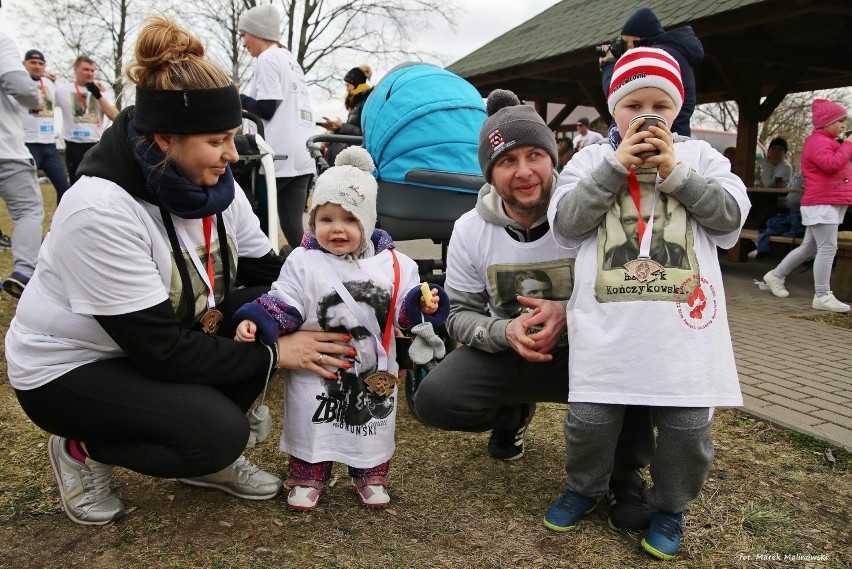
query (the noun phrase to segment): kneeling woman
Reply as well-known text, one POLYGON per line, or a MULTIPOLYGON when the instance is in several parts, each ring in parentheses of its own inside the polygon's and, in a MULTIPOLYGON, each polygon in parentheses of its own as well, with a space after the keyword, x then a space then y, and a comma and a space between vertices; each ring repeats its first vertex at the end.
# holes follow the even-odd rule
POLYGON ((245 499, 267 499, 281 491, 281 480, 253 466, 241 455, 250 434, 246 413, 276 367, 299 367, 330 374, 312 362, 325 353, 324 364, 343 365, 336 357, 349 349, 342 334, 305 335, 282 338, 275 345, 236 343, 230 316, 232 309, 268 290, 281 268, 242 191, 236 190, 229 164, 238 159, 233 139, 242 118, 237 90, 220 68, 204 58, 201 41, 166 18, 154 18, 140 32, 128 76, 136 85, 136 106, 123 110, 80 166, 80 177, 57 209, 34 275, 24 292, 6 338, 8 374, 22 408, 35 424, 52 434, 48 449, 65 511, 75 523, 104 524, 123 516, 124 506, 111 490, 113 464, 152 476, 178 478, 189 484, 216 488, 245 499))

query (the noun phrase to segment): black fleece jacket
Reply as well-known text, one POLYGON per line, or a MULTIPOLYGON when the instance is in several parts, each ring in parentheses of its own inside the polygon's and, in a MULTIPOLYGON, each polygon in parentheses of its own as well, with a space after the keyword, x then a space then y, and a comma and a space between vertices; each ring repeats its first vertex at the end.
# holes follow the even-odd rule
MULTIPOLYGON (((149 308, 122 315, 94 316, 97 321, 126 354, 145 373, 158 380, 188 383, 219 384, 238 382, 267 373, 277 360, 277 350, 258 343, 239 343, 229 338, 212 335, 182 325, 169 300, 149 308)), ((160 206, 155 189, 149 188, 141 168, 135 160, 127 131, 127 125, 133 114, 133 106, 120 112, 112 126, 105 131, 100 142, 87 153, 78 170, 78 174, 99 177, 113 182, 136 198, 160 206)), ((277 277, 283 261, 271 251, 263 257, 255 259, 239 258, 237 278, 243 285, 270 285, 277 277)), ((183 258, 179 253, 175 260, 183 258)))

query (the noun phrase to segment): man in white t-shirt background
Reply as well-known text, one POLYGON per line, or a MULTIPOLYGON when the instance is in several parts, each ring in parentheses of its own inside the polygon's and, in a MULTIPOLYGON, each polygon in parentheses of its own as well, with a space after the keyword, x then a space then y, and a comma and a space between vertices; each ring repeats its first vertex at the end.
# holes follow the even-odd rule
POLYGON ((243 109, 261 117, 265 131, 265 139, 279 157, 287 157, 275 161, 279 224, 290 248, 299 247, 304 231, 303 218, 308 192, 317 168, 306 147, 306 141, 316 130, 304 72, 292 53, 280 44, 281 16, 273 4, 254 6, 241 16, 238 27, 243 39, 243 45, 257 61, 254 77, 246 92, 240 96, 243 109))
POLYGON ((28 108, 37 108, 39 104, 38 90, 22 64, 17 46, 9 36, 0 31, 0 194, 15 225, 12 237, 13 272, 2 282, 3 289, 12 296, 19 297, 34 273, 42 236, 42 223, 44 215, 41 191, 37 183, 36 172, 33 159, 24 143, 24 133, 18 106, 22 105, 28 108))
POLYGON ((71 186, 77 181, 76 171, 85 153, 99 141, 108 120, 113 120, 119 112, 113 102, 113 97, 106 84, 95 80, 96 64, 90 57, 80 55, 74 62, 74 81, 70 83, 59 83, 56 88, 54 106, 62 111, 62 137, 65 141, 66 149, 66 165, 71 186))
POLYGON ((590 122, 587 117, 581 117, 576 124, 578 135, 574 140, 574 149, 577 151, 584 147, 597 142, 603 140, 603 136, 599 133, 590 129, 589 126, 590 122))
POLYGON ((54 114, 55 84, 45 73, 46 61, 44 53, 36 49, 30 49, 25 55, 23 63, 32 80, 36 83, 39 93, 39 106, 35 109, 29 109, 19 103, 19 108, 23 125, 26 145, 35 162, 36 168, 42 170, 53 185, 57 195, 57 204, 69 186, 66 169, 55 143, 56 138, 54 114))

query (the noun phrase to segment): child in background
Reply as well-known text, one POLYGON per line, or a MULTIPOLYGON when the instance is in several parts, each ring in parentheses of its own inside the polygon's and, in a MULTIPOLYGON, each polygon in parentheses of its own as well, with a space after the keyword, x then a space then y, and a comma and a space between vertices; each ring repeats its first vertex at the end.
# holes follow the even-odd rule
POLYGON ((642 542, 643 548, 656 558, 671 559, 679 552, 684 513, 702 488, 714 456, 711 429, 714 406, 741 406, 742 401, 729 331, 717 247, 731 248, 736 242, 750 205, 743 182, 730 171, 730 162, 706 142, 673 135, 669 128, 680 110, 684 95, 678 63, 660 49, 640 47, 628 51, 616 63, 608 98, 609 109, 616 123, 609 145, 595 145, 574 156, 561 175, 547 215, 560 246, 578 247, 574 292, 568 304, 570 408, 565 420, 567 487, 562 497, 549 508, 543 523, 553 531, 568 531, 604 497, 626 405, 650 405, 658 431, 657 446, 649 467, 653 485, 648 491, 648 502, 655 511, 642 542), (637 252, 628 262, 604 264, 612 250, 629 249, 637 252), (664 121, 643 130, 651 114, 664 121))
POLYGON ((375 228, 377 183, 371 172, 376 169, 370 156, 362 147, 351 147, 339 153, 335 165, 318 178, 309 215, 309 228, 300 245, 288 257, 271 291, 236 312, 238 342, 253 342, 257 334, 264 343, 274 345, 278 336, 300 329, 347 332, 352 338, 351 357, 341 360, 321 356, 316 363, 326 371, 323 378, 308 370, 296 370, 287 378, 284 401, 284 427, 279 448, 290 454, 288 506, 293 510, 314 510, 335 461, 348 464, 353 489, 365 507, 386 507, 391 499, 386 491, 390 457, 394 451, 396 358, 394 325, 406 330, 424 321, 442 325, 449 311, 449 299, 439 286, 420 286, 416 262, 396 250, 388 233, 375 228))
POLYGON ((805 192, 801 200, 801 212, 802 224, 806 226, 805 235, 801 245, 789 252, 778 266, 766 273, 764 281, 774 295, 786 298, 789 294, 784 285, 786 276, 804 262, 814 258, 813 268, 815 292, 812 302, 812 309, 841 313, 850 311, 850 306, 838 300, 830 289, 830 280, 833 261, 837 251, 838 227, 843 221, 848 206, 852 204, 852 141, 845 139, 846 109, 837 103, 824 99, 815 99, 812 104, 812 120, 815 130, 805 141, 801 161, 801 168, 805 178, 805 192))

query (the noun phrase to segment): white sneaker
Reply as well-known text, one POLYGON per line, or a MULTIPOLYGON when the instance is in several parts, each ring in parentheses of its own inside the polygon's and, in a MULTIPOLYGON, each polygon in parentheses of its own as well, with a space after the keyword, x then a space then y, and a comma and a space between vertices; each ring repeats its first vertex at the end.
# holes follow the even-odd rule
POLYGON ((112 491, 112 478, 113 466, 100 463, 89 458, 83 463, 73 458, 66 449, 67 439, 52 435, 49 440, 48 447, 50 461, 58 484, 62 506, 71 520, 82 525, 104 525, 122 517, 125 513, 125 508, 122 502, 112 491))
POLYGON ((784 298, 790 296, 784 285, 786 279, 775 276, 772 270, 771 270, 765 274, 763 278, 764 282, 768 285, 770 290, 775 296, 784 298))
POLYGON ((832 292, 828 291, 826 295, 819 297, 815 295, 812 304, 812 308, 818 310, 822 310, 839 313, 849 312, 852 307, 836 299, 832 292))
POLYGON ((386 478, 382 476, 368 476, 370 477, 356 478, 352 478, 351 488, 357 495, 361 504, 366 507, 371 508, 386 508, 390 502, 390 497, 386 489, 387 483, 386 478))
POLYGON ((234 463, 219 472, 195 478, 178 478, 180 482, 190 485, 218 489, 240 498, 254 500, 262 500, 274 498, 281 490, 283 484, 279 478, 262 470, 248 461, 242 454, 234 463))
POLYGON ((316 480, 298 479, 290 479, 287 484, 290 488, 287 499, 288 507, 293 510, 300 511, 312 511, 316 506, 324 487, 324 482, 316 480))

